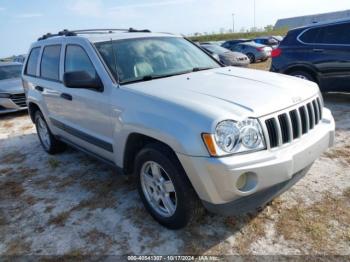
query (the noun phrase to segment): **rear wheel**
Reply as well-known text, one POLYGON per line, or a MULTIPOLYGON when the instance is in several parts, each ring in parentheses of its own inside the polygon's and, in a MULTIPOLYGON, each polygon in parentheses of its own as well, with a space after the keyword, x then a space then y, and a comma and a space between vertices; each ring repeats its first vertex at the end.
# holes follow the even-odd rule
POLYGON ((155 220, 164 226, 173 229, 179 229, 185 226, 190 222, 194 221, 204 210, 200 201, 181 166, 177 159, 173 156, 169 149, 164 146, 156 144, 152 144, 147 146, 138 153, 135 163, 135 168, 138 184, 138 191, 145 207, 155 220))
POLYGON ((309 73, 304 71, 293 71, 288 73, 289 75, 297 77, 302 79, 307 80, 314 82, 316 82, 315 78, 309 73))
POLYGON ((65 148, 65 144, 54 137, 54 136, 51 132, 44 118, 42 113, 38 110, 35 114, 35 124, 38 136, 41 144, 45 151, 50 154, 54 154, 63 151, 65 148))

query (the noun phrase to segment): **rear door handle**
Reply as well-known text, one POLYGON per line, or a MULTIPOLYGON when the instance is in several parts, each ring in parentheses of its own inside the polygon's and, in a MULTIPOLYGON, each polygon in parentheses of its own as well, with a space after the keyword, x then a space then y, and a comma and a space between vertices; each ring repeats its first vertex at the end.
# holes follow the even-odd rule
POLYGON ((62 98, 67 100, 72 101, 72 96, 71 95, 66 93, 63 93, 59 96, 62 98))
POLYGON ((320 53, 324 52, 324 49, 313 49, 314 52, 320 53))
POLYGON ((35 86, 35 89, 40 92, 43 92, 44 90, 44 88, 40 86, 35 86))

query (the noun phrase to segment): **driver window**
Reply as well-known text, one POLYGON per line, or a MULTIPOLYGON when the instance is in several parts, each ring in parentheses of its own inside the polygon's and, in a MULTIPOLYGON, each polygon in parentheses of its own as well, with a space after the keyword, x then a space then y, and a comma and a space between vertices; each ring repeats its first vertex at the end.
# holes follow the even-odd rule
POLYGON ((84 71, 88 73, 92 78, 96 78, 96 71, 87 54, 84 49, 80 46, 76 45, 69 45, 66 47, 65 64, 65 72, 84 71))

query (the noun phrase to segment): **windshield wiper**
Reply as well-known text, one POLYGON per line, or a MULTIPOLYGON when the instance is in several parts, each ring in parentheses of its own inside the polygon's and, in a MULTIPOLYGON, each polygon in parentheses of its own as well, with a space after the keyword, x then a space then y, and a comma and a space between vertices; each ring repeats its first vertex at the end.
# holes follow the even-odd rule
POLYGON ((192 70, 186 70, 181 72, 169 74, 163 75, 148 75, 144 76, 141 78, 133 80, 122 82, 119 84, 128 84, 140 82, 148 81, 156 79, 171 77, 173 76, 180 75, 188 73, 193 72, 192 70))
POLYGON ((213 69, 212 67, 195 67, 191 70, 188 70, 176 73, 169 74, 163 75, 147 75, 140 78, 128 81, 122 82, 119 84, 128 84, 141 82, 154 80, 155 79, 165 78, 174 76, 179 75, 195 72, 206 70, 213 69))
POLYGON ((201 71, 213 69, 213 67, 194 67, 192 70, 192 72, 196 72, 201 71))

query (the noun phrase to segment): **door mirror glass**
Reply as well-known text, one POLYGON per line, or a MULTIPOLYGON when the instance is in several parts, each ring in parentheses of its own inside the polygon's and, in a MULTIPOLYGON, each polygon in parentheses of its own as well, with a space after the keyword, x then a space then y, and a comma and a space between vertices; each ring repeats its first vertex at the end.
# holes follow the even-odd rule
POLYGON ((88 72, 84 71, 74 71, 72 72, 66 72, 63 77, 64 85, 69 88, 78 88, 93 89, 99 91, 103 91, 103 85, 101 79, 97 76, 99 75, 95 75, 95 77, 91 77, 91 76, 88 72))

